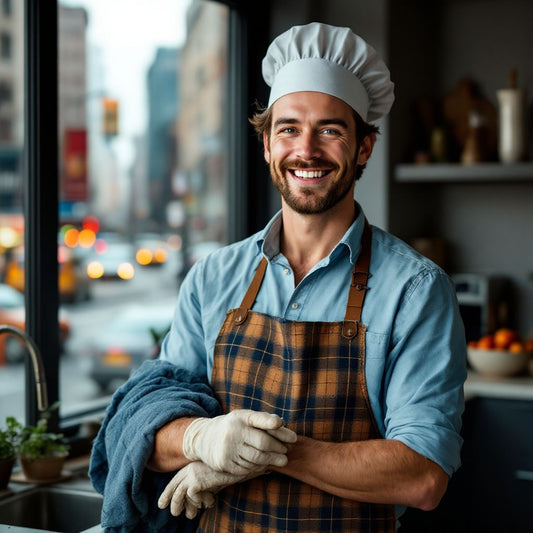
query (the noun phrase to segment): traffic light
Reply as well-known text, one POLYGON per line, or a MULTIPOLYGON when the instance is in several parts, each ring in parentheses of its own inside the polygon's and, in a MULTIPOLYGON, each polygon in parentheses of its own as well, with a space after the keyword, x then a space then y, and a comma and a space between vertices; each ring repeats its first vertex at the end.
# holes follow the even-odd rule
POLYGON ((105 97, 103 100, 103 132, 106 137, 110 137, 118 135, 118 101, 115 99, 105 97))

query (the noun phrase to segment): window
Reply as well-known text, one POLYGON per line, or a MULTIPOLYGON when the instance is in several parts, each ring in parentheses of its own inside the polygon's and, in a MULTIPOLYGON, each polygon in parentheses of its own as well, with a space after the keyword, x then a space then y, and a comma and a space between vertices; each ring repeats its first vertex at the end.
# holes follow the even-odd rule
MULTIPOLYGON (((13 61, 3 62, 0 84, 0 323, 23 328, 25 306, 23 293, 6 284, 10 266, 14 262, 19 248, 23 240, 24 225, 23 204, 24 102, 23 2, 17 2, 13 5, 3 0, 0 21, 5 32, 0 35, 0 54, 2 58, 12 57, 13 61), (15 37, 11 42, 10 34, 15 37)), ((15 359, 18 359, 20 352, 15 338, 2 335, 0 339, 0 422, 2 426, 6 416, 12 414, 22 414, 24 409, 24 397, 23 393, 24 381, 15 359), (17 405, 13 413, 8 408, 17 405)))
POLYGON ((62 308, 68 315, 71 330, 61 360, 62 384, 62 410, 66 411, 113 391, 143 361, 156 355, 158 343, 170 325, 180 281, 206 241, 217 247, 227 242, 227 188, 225 134, 228 8, 220 3, 202 1, 116 2, 106 4, 92 0, 62 1, 59 5, 59 135, 60 141, 59 286, 62 308), (205 71, 205 78, 197 83, 196 71, 205 71), (203 114, 202 121, 192 120, 199 109, 203 114), (115 31, 127 12, 127 23, 115 31))
MULTIPOLYGON (((244 228, 235 230, 235 220, 244 219, 229 208, 229 188, 236 190, 238 172, 229 173, 228 140, 240 137, 228 135, 229 82, 228 39, 232 13, 224 3, 204 0, 155 0, 102 2, 97 0, 60 0, 57 11, 58 102, 57 219, 55 230, 43 228, 38 218, 52 202, 45 201, 44 174, 33 186, 30 173, 26 221, 34 230, 23 227, 21 155, 0 161, 0 173, 11 170, 16 186, 9 199, 2 203, 0 218, 9 215, 5 226, 14 239, 7 253, 3 252, 7 286, 26 296, 27 309, 34 309, 28 322, 37 336, 50 334, 44 325, 54 310, 54 296, 49 292, 55 284, 53 269, 43 267, 48 257, 36 243, 47 230, 47 250, 57 257, 57 351, 52 349, 55 341, 42 343, 51 399, 60 398, 60 416, 65 420, 108 401, 110 395, 144 360, 156 356, 159 342, 169 327, 180 284, 190 265, 209 250, 225 244, 244 228), (38 267, 31 263, 32 253, 45 257, 38 267), (28 281, 39 289, 28 292, 28 281), (36 296, 42 290, 49 297, 36 296)), ((9 354, 0 360, 1 421, 8 415, 24 417, 24 399, 32 396, 24 393, 24 364, 22 351, 10 340, 9 354)), ((37 0, 25 1, 42 17, 37 0)), ((13 129, 19 133, 18 150, 23 148, 21 125, 13 129)), ((13 95, 24 94, 13 85, 13 95)), ((240 126, 247 127, 244 115, 240 126)))

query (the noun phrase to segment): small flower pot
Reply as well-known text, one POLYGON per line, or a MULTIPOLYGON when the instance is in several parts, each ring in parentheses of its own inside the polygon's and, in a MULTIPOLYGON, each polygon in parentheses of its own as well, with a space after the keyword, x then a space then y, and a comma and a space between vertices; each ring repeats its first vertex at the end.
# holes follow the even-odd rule
POLYGON ((11 475, 14 463, 15 463, 15 457, 5 459, 0 459, 0 491, 6 488, 9 482, 11 475))
POLYGON ((46 481, 60 478, 67 454, 63 455, 36 459, 21 457, 20 460, 21 466, 25 477, 30 480, 46 481))

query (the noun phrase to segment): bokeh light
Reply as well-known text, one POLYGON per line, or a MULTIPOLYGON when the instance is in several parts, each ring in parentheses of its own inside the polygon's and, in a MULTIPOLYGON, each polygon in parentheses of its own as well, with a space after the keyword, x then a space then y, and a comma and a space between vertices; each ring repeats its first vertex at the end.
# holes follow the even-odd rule
POLYGON ((85 248, 89 248, 95 244, 96 238, 96 233, 91 229, 83 229, 79 234, 78 240, 80 247, 85 248))
POLYGON ((167 252, 163 248, 159 248, 155 251, 154 255, 155 261, 158 263, 162 263, 166 262, 167 258, 167 252))
POLYGON ((171 250, 176 251, 180 250, 182 246, 182 239, 180 235, 173 234, 168 237, 167 242, 168 245, 171 250))
POLYGON ((152 261, 153 257, 153 255, 151 251, 145 248, 140 248, 136 253, 136 259, 139 264, 143 266, 149 265, 152 261))
POLYGON ((98 279, 102 277, 104 273, 104 268, 102 264, 98 261, 92 261, 87 265, 87 269, 86 269, 88 277, 92 279, 98 279))
POLYGON ((88 215, 83 219, 82 224, 82 228, 85 230, 89 230, 96 234, 99 230, 100 228, 100 223, 97 217, 93 215, 88 215))
POLYGON ((9 227, 2 227, 0 230, 0 246, 7 248, 12 248, 17 245, 20 239, 17 232, 13 228, 9 227))
POLYGON ((79 232, 76 228, 72 227, 65 232, 63 237, 65 245, 71 248, 73 248, 77 246, 79 242, 79 232))
POLYGON ((120 264, 117 270, 118 277, 124 280, 129 280, 133 278, 135 274, 134 267, 129 262, 125 262, 120 264))
POLYGON ((94 249, 97 254, 103 254, 107 251, 108 247, 108 243, 103 239, 99 238, 95 241, 94 245, 94 249))

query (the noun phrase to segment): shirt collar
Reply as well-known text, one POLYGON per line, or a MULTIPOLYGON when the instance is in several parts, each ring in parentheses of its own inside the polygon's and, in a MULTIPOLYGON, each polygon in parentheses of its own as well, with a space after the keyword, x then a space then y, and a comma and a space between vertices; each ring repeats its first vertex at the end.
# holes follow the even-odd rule
POLYGON ((259 250, 270 260, 280 253, 280 235, 282 224, 282 212, 281 208, 272 218, 267 225, 258 235, 256 242, 259 250))
MULTIPOLYGON (((364 227, 365 216, 363 210, 359 204, 355 202, 357 217, 353 223, 329 255, 328 261, 336 257, 341 253, 343 249, 348 249, 351 263, 355 264, 360 251, 362 235, 364 227)), ((262 252, 270 261, 280 253, 280 234, 282 223, 281 209, 272 218, 261 232, 258 233, 256 243, 258 247, 258 251, 262 252)))

